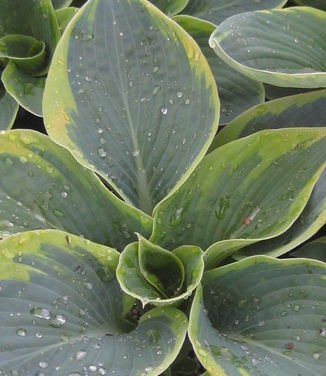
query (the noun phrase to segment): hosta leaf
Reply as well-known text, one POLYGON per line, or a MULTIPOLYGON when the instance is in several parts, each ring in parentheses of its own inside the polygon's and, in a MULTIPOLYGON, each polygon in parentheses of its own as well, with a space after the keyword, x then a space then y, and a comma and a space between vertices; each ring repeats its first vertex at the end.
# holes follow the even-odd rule
POLYGON ((299 5, 306 5, 312 7, 318 8, 324 10, 326 10, 326 4, 324 0, 292 0, 299 5))
POLYGON ((68 24, 71 20, 74 15, 76 14, 79 9, 75 7, 66 7, 68 8, 63 8, 56 11, 56 15, 59 25, 60 32, 63 33, 63 32, 66 28, 68 24))
POLYGON ((90 0, 69 25, 58 46, 48 77, 44 99, 45 124, 51 138, 70 149, 74 155, 81 163, 98 172, 127 200, 148 213, 169 192, 176 189, 189 175, 206 151, 217 128, 219 105, 215 82, 205 58, 191 37, 178 25, 145 0, 118 1, 90 0))
POLYGON ((267 9, 284 6, 288 0, 235 0, 231 1, 227 0, 190 0, 187 6, 182 13, 200 18, 209 21, 214 24, 218 24, 227 18, 239 13, 256 10, 263 9, 267 9))
POLYGON ((51 0, 54 8, 55 9, 65 8, 69 6, 73 1, 74 0, 51 0))
POLYGON ((286 9, 250 12, 243 15, 236 15, 223 22, 210 37, 210 44, 220 58, 242 73, 254 79, 278 86, 285 87, 300 87, 305 88, 326 87, 326 67, 325 63, 326 53, 326 31, 324 27, 326 20, 326 13, 313 8, 303 7, 294 7, 286 9))
POLYGON ((35 73, 41 69, 44 65, 46 60, 46 55, 45 46, 44 42, 39 41, 33 37, 21 35, 14 34, 10 34, 0 38, 0 58, 7 58, 12 60, 20 67, 27 72, 31 72, 35 73))
POLYGON ((1 81, 0 82, 0 131, 10 129, 13 124, 16 117, 19 106, 18 104, 12 96, 7 93, 1 81))
POLYGON ((152 5, 153 4, 160 9, 165 13, 170 16, 180 13, 185 7, 188 4, 189 0, 151 0, 152 5))
POLYGON ((92 172, 79 165, 69 152, 54 143, 47 137, 35 132, 26 130, 22 131, 8 131, 0 135, 0 175, 7 178, 0 180, 0 238, 19 232, 37 229, 51 228, 64 230, 78 235, 82 235, 91 240, 121 249, 136 238, 134 232, 139 230, 145 237, 151 230, 151 219, 144 214, 122 202, 107 189, 92 172))
POLYGON ((265 94, 266 98, 270 100, 276 99, 288 96, 296 95, 297 94, 301 94, 309 92, 316 90, 316 89, 293 88, 281 87, 280 87, 267 84, 264 84, 265 94))
POLYGON ((300 258, 305 258, 319 260, 325 262, 326 262, 326 237, 322 237, 306 244, 297 250, 291 253, 290 256, 300 258))
MULTIPOLYGON (((49 56, 48 64, 55 49, 60 36, 59 28, 53 7, 50 0, 28 1, 14 0, 4 1, 6 0, 0 2, 0 37, 10 34, 19 34, 28 36, 32 36, 38 40, 43 41, 46 45, 49 56)), ((46 72, 47 68, 45 64, 42 71, 46 72)))
POLYGON ((286 97, 260 104, 250 109, 239 116, 221 130, 215 138, 210 148, 211 151, 227 143, 240 138, 245 137, 261 130, 272 129, 302 127, 321 127, 326 126, 326 90, 319 90, 313 92, 286 97))
POLYGON ((211 375, 260 375, 273 376, 294 375, 311 376, 324 375, 326 365, 325 320, 326 298, 326 264, 309 260, 278 260, 266 257, 254 257, 205 273, 201 287, 197 289, 190 317, 189 334, 198 358, 211 375))
POLYGON ((212 70, 219 92, 219 96, 221 103, 220 123, 223 124, 228 122, 244 111, 253 106, 264 101, 264 89, 262 84, 256 81, 252 80, 233 69, 222 60, 217 57, 213 50, 209 47, 208 40, 215 27, 208 22, 188 16, 177 16, 173 19, 180 24, 197 42, 204 54, 212 70))
POLYGON ((206 156, 191 176, 175 193, 160 204, 155 212, 152 241, 168 249, 185 243, 197 245, 206 250, 205 261, 208 267, 212 267, 219 261, 243 246, 279 235, 288 229, 304 208, 315 183, 324 169, 326 157, 326 128, 316 129, 294 129, 262 131, 258 133, 225 145, 206 156))
POLYGON ((138 262, 140 270, 144 278, 165 297, 172 297, 178 294, 183 285, 185 276, 184 266, 178 257, 173 253, 151 243, 141 236, 139 234, 138 253, 138 262))
MULTIPOLYGON (((211 147, 213 149, 236 139, 247 136, 262 129, 271 129, 297 127, 317 127, 326 126, 326 90, 321 90, 313 92, 280 99, 268 102, 253 108, 241 115, 222 130, 215 139, 211 147)), ((279 256, 299 245, 317 232, 325 224, 326 206, 326 170, 321 175, 314 188, 308 202, 303 211, 294 224, 283 234, 275 238, 245 247, 237 254, 237 257, 259 254, 267 254, 271 256, 279 256)))
MULTIPOLYGON (((184 282, 181 290, 172 291, 172 297, 162 293, 160 288, 157 288, 157 283, 153 283, 147 279, 144 270, 140 267, 139 244, 142 247, 147 246, 147 248, 152 247, 153 253, 152 257, 156 259, 151 262, 163 261, 161 256, 165 256, 166 250, 151 244, 140 237, 139 243, 135 243, 129 244, 122 253, 120 257, 119 265, 117 269, 117 275, 121 288, 128 294, 142 301, 143 306, 149 303, 156 305, 163 305, 172 304, 188 297, 199 284, 204 270, 203 253, 200 248, 193 246, 181 246, 170 253, 182 263, 184 272, 184 282), (179 293, 175 297, 173 293, 179 293), (157 255, 154 256, 155 250, 157 255)), ((164 282, 165 286, 170 278, 170 284, 178 285, 173 281, 178 281, 178 275, 175 275, 167 263, 154 272, 163 279, 162 274, 165 273, 167 281, 164 282)))
POLYGON ((0 333, 1 339, 0 368, 4 374, 16 374, 27 375, 44 374, 81 375, 86 369, 88 374, 116 374, 120 376, 148 375, 155 376, 163 372, 175 358, 181 347, 185 337, 188 321, 182 312, 171 308, 153 310, 142 316, 137 326, 126 320, 126 315, 133 302, 121 290, 114 274, 120 255, 114 250, 71 235, 69 245, 66 241, 66 233, 55 231, 43 231, 19 234, 0 242, 0 297, 1 301, 0 314, 0 333))
POLYGON ((15 100, 24 108, 30 112, 37 116, 42 116, 42 101, 44 92, 45 82, 45 77, 35 77, 31 75, 26 73, 22 70, 16 66, 14 62, 10 62, 6 67, 2 74, 2 80, 4 85, 6 89, 15 100))

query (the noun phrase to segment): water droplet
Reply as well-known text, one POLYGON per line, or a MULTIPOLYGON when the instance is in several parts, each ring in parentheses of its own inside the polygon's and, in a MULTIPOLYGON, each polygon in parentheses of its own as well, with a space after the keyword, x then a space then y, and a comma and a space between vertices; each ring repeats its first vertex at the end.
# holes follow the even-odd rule
POLYGON ((316 360, 319 360, 321 355, 320 353, 316 352, 313 354, 313 358, 316 360))
POLYGON ((296 43, 298 43, 298 39, 296 38, 294 38, 294 43, 298 44, 296 43))
POLYGON ((39 307, 35 307, 31 309, 30 313, 35 316, 42 319, 49 320, 51 317, 51 312, 47 309, 39 307))
POLYGON ((325 337, 326 337, 326 328, 320 328, 320 336, 325 337))
POLYGON ((188 105, 191 103, 190 99, 188 98, 185 99, 185 104, 188 105))
POLYGON ((101 158, 105 158, 107 155, 106 151, 101 147, 98 149, 98 154, 101 158))
POLYGON ((48 363, 43 361, 39 362, 39 367, 43 369, 46 369, 48 367, 48 363))
POLYGON ((61 193, 62 198, 66 199, 68 195, 67 192, 65 192, 65 191, 61 193))
POLYGON ((19 328, 16 332, 17 335, 21 337, 26 337, 27 335, 27 331, 25 329, 21 328, 19 328))
POLYGON ((183 94, 180 90, 178 93, 177 91, 177 96, 178 98, 182 98, 183 94))
POLYGON ((76 360, 80 361, 84 359, 87 355, 87 352, 82 350, 81 350, 77 352, 75 356, 76 360))
POLYGON ((168 113, 168 109, 166 107, 162 107, 164 108, 161 108, 161 112, 164 116, 165 115, 168 113))
POLYGON ((153 92, 154 97, 156 94, 159 94, 157 93, 161 90, 161 86, 158 85, 154 87, 153 92))
POLYGON ((57 315, 56 315, 54 319, 50 321, 50 326, 57 328, 59 328, 66 323, 66 319, 64 315, 60 314, 59 314, 57 315))

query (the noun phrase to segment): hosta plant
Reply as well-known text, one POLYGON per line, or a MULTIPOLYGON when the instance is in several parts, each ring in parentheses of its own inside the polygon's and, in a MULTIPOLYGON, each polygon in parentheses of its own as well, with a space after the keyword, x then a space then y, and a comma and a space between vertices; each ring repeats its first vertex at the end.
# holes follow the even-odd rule
POLYGON ((69 23, 54 52, 43 96, 43 115, 48 136, 29 130, 2 131, 0 135, 0 323, 0 376, 56 375, 60 376, 103 375, 129 376, 226 375, 326 375, 326 269, 323 238, 292 252, 290 258, 282 257, 315 234, 325 223, 326 91, 318 90, 262 103, 264 82, 278 87, 317 88, 325 86, 325 13, 321 10, 303 7, 280 9, 286 1, 235 1, 232 7, 221 1, 155 1, 154 5, 145 0, 89 0, 69 23), (220 114, 227 126, 217 133, 220 114))

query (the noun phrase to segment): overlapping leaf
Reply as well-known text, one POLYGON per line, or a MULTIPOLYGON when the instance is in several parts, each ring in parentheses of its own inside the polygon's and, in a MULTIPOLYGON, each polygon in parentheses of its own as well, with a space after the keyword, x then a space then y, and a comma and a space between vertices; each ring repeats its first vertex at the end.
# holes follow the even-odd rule
POLYGON ((185 243, 199 246, 206 251, 205 260, 208 267, 212 267, 237 249, 252 243, 279 235, 289 228, 307 204, 309 196, 325 165, 326 155, 326 128, 316 129, 292 129, 263 131, 220 147, 205 157, 191 176, 177 191, 158 206, 154 216, 154 230, 151 240, 169 249, 185 243))
POLYGON ((74 0, 51 0, 53 5, 54 9, 59 9, 68 7, 73 1, 74 0))
POLYGON ((153 244, 139 235, 139 242, 130 244, 122 252, 117 270, 117 277, 122 289, 130 295, 142 301, 143 306, 149 303, 156 305, 166 305, 176 303, 190 296, 200 282, 204 270, 203 253, 200 248, 193 246, 181 246, 171 252, 153 244))
POLYGON ((322 237, 306 244, 297 250, 291 253, 291 257, 313 259, 321 261, 326 262, 326 237, 322 237))
POLYGON ((189 0, 151 0, 151 3, 158 7, 160 9, 165 13, 170 16, 172 16, 181 12, 185 7, 188 4, 189 0))
POLYGON ((209 21, 214 24, 217 25, 226 19, 236 14, 242 13, 248 11, 252 11, 262 9, 267 9, 284 6, 288 0, 261 0, 257 1, 253 0, 235 0, 231 1, 227 0, 190 0, 187 6, 182 13, 200 18, 209 21))
POLYGON ((324 375, 326 365, 325 320, 326 298, 326 263, 309 260, 278 260, 266 257, 253 257, 234 264, 213 270, 204 274, 202 288, 198 288, 193 304, 190 319, 189 335, 198 358, 211 375, 262 375, 272 376, 295 375, 309 376, 324 375))
POLYGON ((322 0, 292 0, 299 5, 304 5, 317 8, 324 10, 326 10, 326 3, 322 0))
POLYGON ((164 196, 177 188, 189 175, 206 151, 216 131, 219 114, 219 104, 215 82, 204 56, 192 38, 175 23, 149 3, 143 0, 120 1, 90 0, 69 25, 58 46, 48 77, 43 106, 46 127, 51 138, 70 149, 80 162, 101 174, 125 198, 141 209, 149 213, 164 196))
POLYGON ((211 68, 218 88, 219 96, 221 102, 220 123, 223 124, 229 122, 242 112, 255 105, 264 101, 264 89, 262 84, 256 81, 252 80, 233 69, 222 60, 218 58, 214 52, 209 46, 208 41, 211 34, 216 28, 208 22, 188 16, 175 16, 173 19, 181 25, 197 42, 204 54, 211 68))
POLYGON ((116 374, 120 376, 148 375, 153 376, 161 374, 174 360, 183 344, 187 327, 187 318, 183 313, 173 308, 155 309, 142 316, 138 325, 129 321, 127 314, 132 305, 133 301, 122 292, 116 279, 115 272, 119 257, 118 253, 114 250, 71 235, 69 243, 66 242, 67 234, 62 232, 47 230, 16 235, 0 242, 0 335, 1 339, 0 368, 2 373, 27 375, 44 374, 80 375, 86 370, 89 375, 116 374))
POLYGON ((14 98, 7 93, 1 81, 0 82, 0 131, 10 129, 14 122, 18 109, 18 105, 14 98))
POLYGON ((56 16, 58 21, 59 27, 61 34, 63 33, 63 32, 66 28, 68 24, 71 20, 74 15, 76 14, 79 9, 75 7, 68 7, 66 8, 62 8, 57 10, 56 12, 56 16))
POLYGON ((112 246, 122 250, 125 245, 136 239, 134 232, 139 231, 145 236, 151 232, 151 218, 121 201, 108 190, 92 172, 80 166, 68 151, 52 142, 49 138, 38 133, 24 130, 6 132, 0 135, 0 175, 5 178, 0 179, 0 238, 19 232, 37 229, 45 229, 50 228, 64 230, 100 243, 112 246))
POLYGON ((210 39, 210 44, 220 58, 239 71, 251 78, 281 87, 300 87, 305 88, 326 87, 326 67, 325 63, 326 51, 326 32, 324 27, 326 20, 326 12, 306 7, 293 7, 285 9, 251 12, 231 17, 218 26, 210 39))

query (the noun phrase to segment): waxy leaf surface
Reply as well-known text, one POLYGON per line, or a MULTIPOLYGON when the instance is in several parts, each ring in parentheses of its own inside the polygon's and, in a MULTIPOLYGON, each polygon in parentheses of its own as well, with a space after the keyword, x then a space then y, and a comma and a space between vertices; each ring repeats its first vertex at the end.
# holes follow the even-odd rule
POLYGON ((142 375, 155 376, 161 374, 174 360, 183 344, 187 327, 187 318, 183 313, 173 308, 157 309, 151 310, 141 317, 137 325, 128 320, 128 313, 134 301, 122 292, 115 274, 120 254, 114 250, 71 235, 69 245, 66 240, 67 234, 63 232, 47 230, 16 235, 0 242, 0 335, 1 341, 0 368, 4 374, 38 375, 43 374, 82 375, 86 369, 89 374, 129 376, 142 375))
POLYGON ((0 135, 0 175, 6 178, 0 180, 0 238, 19 232, 37 229, 45 229, 49 228, 64 230, 77 235, 82 235, 91 240, 123 250, 125 245, 136 239, 135 231, 141 232, 145 236, 151 232, 151 218, 121 201, 108 190, 92 172, 82 167, 72 156, 68 151, 57 145, 47 137, 35 132, 26 130, 22 131, 7 131, 0 135))
POLYGON ((240 72, 254 79, 277 86, 286 87, 311 88, 326 87, 326 31, 324 27, 326 20, 326 12, 306 7, 292 7, 292 8, 250 12, 231 17, 219 25, 210 38, 210 44, 220 58, 240 72))
POLYGON ((151 240, 168 249, 174 248, 184 243, 197 245, 206 250, 205 259, 207 267, 213 267, 220 260, 243 246, 279 235, 289 228, 302 211, 308 201, 311 192, 325 165, 326 155, 326 128, 310 129, 267 130, 227 144, 206 156, 191 176, 175 193, 160 204, 154 214, 154 228, 151 240))
POLYGON ((181 12, 185 7, 188 4, 189 0, 151 0, 152 5, 153 4, 160 9, 165 13, 170 16, 174 15, 181 12))
POLYGON ((231 0, 190 0, 187 7, 183 11, 182 13, 200 18, 211 22, 216 25, 220 23, 226 19, 236 14, 254 10, 275 8, 284 6, 288 0, 231 0))
POLYGON ((120 1, 90 0, 70 23, 58 45, 48 76, 43 105, 46 128, 51 138, 68 148, 81 163, 98 172, 127 200, 147 213, 151 213, 156 204, 185 180, 204 155, 216 131, 219 114, 219 103, 214 78, 200 49, 190 36, 179 26, 146 0, 120 1))
POLYGON ((229 122, 242 112, 255 105, 265 101, 264 88, 262 84, 247 77, 233 69, 222 60, 216 56, 214 52, 209 46, 208 41, 211 34, 216 28, 208 22, 188 16, 175 16, 173 19, 177 22, 193 37, 200 47, 206 58, 211 68, 218 88, 218 92, 221 104, 220 109, 220 124, 224 124, 229 122))
POLYGON ((213 270, 204 274, 202 286, 197 289, 190 316, 189 335, 197 356, 210 375, 233 376, 253 375, 282 376, 287 375, 320 376, 325 374, 326 360, 326 335, 325 320, 326 298, 326 263, 309 260, 280 260, 259 256, 213 270))

